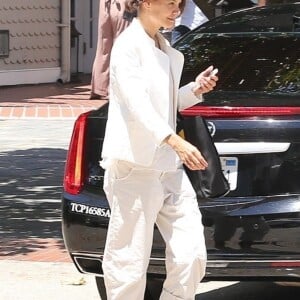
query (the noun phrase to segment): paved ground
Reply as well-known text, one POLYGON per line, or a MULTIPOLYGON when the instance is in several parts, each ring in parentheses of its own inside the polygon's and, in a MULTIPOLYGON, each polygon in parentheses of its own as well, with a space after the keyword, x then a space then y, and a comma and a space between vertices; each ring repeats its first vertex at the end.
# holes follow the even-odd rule
POLYGON ((0 260, 0 299, 7 300, 99 300, 99 298, 94 278, 91 276, 80 274, 71 263, 53 262, 42 262, 7 260, 0 260))
POLYGON ((89 77, 85 77, 80 81, 62 85, 58 83, 22 86, 0 87, 0 235, 1 239, 0 248, 0 299, 13 300, 27 300, 70 299, 75 300, 92 299, 99 299, 94 277, 81 274, 76 270, 65 249, 61 233, 60 198, 63 170, 67 149, 75 118, 81 113, 102 106, 105 101, 97 100, 89 100, 89 77))
MULTIPOLYGON (((48 196, 52 194, 53 208, 58 206, 54 203, 60 201, 60 194, 53 192, 58 189, 41 180, 34 182, 34 179, 41 175, 41 169, 47 180, 50 174, 46 175, 50 152, 52 156, 51 160, 55 159, 55 164, 50 164, 56 180, 59 175, 61 183, 63 174, 55 174, 62 171, 75 118, 83 112, 97 108, 105 103, 100 100, 89 100, 90 86, 90 79, 87 75, 79 81, 62 85, 58 83, 33 85, 0 87, 0 137, 1 141, 0 150, 0 159, 2 166, 6 171, 0 183, 1 188, 0 195, 3 203, 4 195, 11 193, 7 189, 14 186, 14 192, 18 191, 19 195, 14 195, 14 201, 20 215, 16 215, 16 211, 11 210, 10 222, 12 220, 21 227, 25 220, 32 223, 31 228, 35 225, 40 225, 31 214, 38 213, 36 209, 25 208, 18 198, 23 197, 20 193, 20 186, 27 186, 28 190, 22 193, 28 192, 31 187, 35 199, 42 191, 38 189, 44 189, 48 196), (35 168, 30 167, 33 157, 36 157, 35 168), (42 135, 38 132, 42 129, 52 128, 42 135), (18 179, 14 172, 19 169, 18 179), (53 171, 53 165, 58 166, 53 171), (17 180, 19 187, 16 188, 17 180), (24 213, 22 218, 22 208, 24 213)), ((10 259, 36 261, 66 262, 70 260, 66 252, 60 235, 53 235, 53 232, 47 235, 35 235, 31 232, 26 236, 15 236, 6 232, 1 240, 0 251, 0 259, 10 259)), ((50 211, 49 207, 45 210, 41 202, 39 211, 44 216, 50 211)), ((55 220, 48 215, 48 219, 52 227, 55 220)), ((0 216, 4 227, 8 220, 0 216)), ((58 232, 61 219, 56 219, 58 232)), ((46 231, 47 220, 42 224, 46 231)), ((55 216, 59 218, 60 211, 55 216)))
POLYGON ((89 100, 90 88, 90 80, 89 76, 84 76, 76 82, 65 84, 58 83, 17 86, 0 87, 0 119, 15 118, 49 118, 53 119, 68 118, 74 118, 81 113, 98 107, 102 105, 105 102, 101 100, 89 100))

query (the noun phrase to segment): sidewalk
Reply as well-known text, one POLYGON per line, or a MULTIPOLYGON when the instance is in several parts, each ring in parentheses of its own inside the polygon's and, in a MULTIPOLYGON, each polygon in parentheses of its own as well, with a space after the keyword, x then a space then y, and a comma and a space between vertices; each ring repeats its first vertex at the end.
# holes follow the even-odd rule
MULTIPOLYGON (((80 114, 86 111, 100 107, 106 101, 100 100, 89 100, 90 88, 90 76, 82 76, 78 81, 65 84, 55 83, 31 85, 27 85, 0 87, 0 120, 27 120, 35 119, 46 120, 67 119, 71 120, 76 118, 80 114)), ((2 238, 0 249, 0 260, 32 261, 39 262, 72 262, 65 248, 61 237, 55 236, 55 238, 32 238, 15 240, 7 237, 2 238)), ((57 219, 58 227, 61 222, 57 219)), ((59 227, 56 231, 60 231, 59 227)))
POLYGON ((55 83, 31 85, 27 85, 0 87, 0 119, 14 118, 17 119, 29 118, 33 119, 40 118, 49 118, 53 119, 68 118, 75 118, 80 114, 86 111, 97 108, 102 105, 106 101, 100 100, 89 100, 90 88, 90 76, 82 76, 78 81, 65 84, 55 83))
POLYGON ((1 284, 0 299, 7 300, 85 300, 101 300, 98 293, 94 277, 89 275, 85 275, 78 272, 72 264, 68 263, 56 263, 12 261, 0 261, 0 269, 1 267, 0 278, 1 284))
POLYGON ((55 83, 32 85, 0 87, 0 128, 2 132, 1 163, 2 177, 0 183, 0 201, 1 214, 0 218, 2 225, 0 252, 0 276, 1 286, 0 299, 15 300, 21 299, 26 300, 71 299, 75 300, 92 299, 99 299, 94 277, 79 273, 73 264, 65 248, 61 234, 60 189, 57 185, 61 180, 67 146, 62 146, 62 137, 67 144, 72 129, 74 120, 79 114, 92 109, 96 109, 104 104, 104 100, 89 100, 90 88, 90 79, 87 75, 79 81, 66 84, 55 83), (38 145, 32 143, 38 130, 37 125, 44 129, 47 123, 52 127, 47 140, 37 139, 38 145), (17 128, 22 127, 21 140, 17 139, 12 128, 17 128), (57 143, 47 144, 49 138, 58 137, 57 143), (30 200, 32 193, 36 196, 33 202, 26 202, 26 194, 30 200), (24 142, 24 150, 19 147, 8 148, 24 142), (37 177, 40 171, 44 172, 43 178, 37 177), (21 183, 27 183, 26 188, 20 188, 21 183), (50 169, 50 163, 55 164, 56 168, 50 169), (13 206, 9 204, 10 200, 15 201, 13 206), (12 194, 7 188, 11 184, 12 194), (27 143, 31 143, 28 150, 27 143), (49 156, 53 161, 49 163, 49 156), (35 161, 33 166, 31 161, 35 161))

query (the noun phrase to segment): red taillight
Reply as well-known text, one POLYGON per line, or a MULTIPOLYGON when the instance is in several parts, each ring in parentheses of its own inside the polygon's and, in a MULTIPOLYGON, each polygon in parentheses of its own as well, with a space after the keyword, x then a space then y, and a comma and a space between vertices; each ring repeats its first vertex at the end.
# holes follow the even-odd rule
POLYGON ((71 139, 65 167, 64 182, 64 187, 65 191, 71 194, 76 194, 80 193, 84 183, 85 172, 84 167, 85 169, 84 163, 85 135, 88 113, 83 113, 85 114, 80 115, 76 121, 74 127, 71 139))
POLYGON ((282 267, 284 268, 289 267, 300 267, 300 261, 298 260, 296 261, 284 261, 272 262, 271 265, 273 267, 279 267, 277 268, 282 267))
POLYGON ((180 113, 184 116, 195 116, 200 115, 204 117, 237 117, 270 116, 274 116, 295 115, 300 114, 300 107, 227 107, 205 106, 195 106, 184 110, 180 113))

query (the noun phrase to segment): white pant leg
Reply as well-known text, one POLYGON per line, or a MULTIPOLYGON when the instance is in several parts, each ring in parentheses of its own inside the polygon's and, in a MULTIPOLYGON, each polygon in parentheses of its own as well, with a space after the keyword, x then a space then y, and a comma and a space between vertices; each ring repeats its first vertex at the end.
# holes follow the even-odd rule
POLYGON ((194 300, 198 284, 205 275, 206 261, 206 249, 201 214, 197 202, 195 193, 189 180, 183 169, 179 169, 175 172, 166 173, 161 179, 164 187, 165 199, 164 204, 159 213, 156 223, 166 243, 166 264, 167 274, 160 300, 176 300, 174 299, 194 300))
POLYGON ((103 264, 104 278, 107 291, 108 300, 143 300, 146 281, 146 274, 152 245, 154 224, 158 213, 163 203, 163 197, 161 185, 159 178, 160 172, 137 170, 132 169, 129 163, 119 162, 116 168, 112 168, 106 172, 104 188, 111 208, 111 217, 107 235, 103 264))

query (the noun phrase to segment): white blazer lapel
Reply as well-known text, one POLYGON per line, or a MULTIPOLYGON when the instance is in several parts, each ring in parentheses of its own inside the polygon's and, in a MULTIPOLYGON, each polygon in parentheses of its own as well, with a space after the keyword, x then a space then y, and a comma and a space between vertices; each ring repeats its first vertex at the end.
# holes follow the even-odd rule
POLYGON ((176 89, 177 90, 179 86, 181 75, 181 73, 183 66, 184 61, 183 54, 170 46, 166 45, 165 46, 165 51, 169 57, 170 59, 171 67, 171 71, 173 75, 174 81, 174 86, 176 89))
POLYGON ((166 43, 164 38, 163 37, 159 37, 161 46, 164 52, 169 56, 170 62, 170 70, 173 80, 173 85, 174 105, 174 119, 175 121, 177 116, 178 98, 178 90, 180 82, 181 76, 181 72, 183 67, 184 59, 183 54, 170 46, 166 43))

